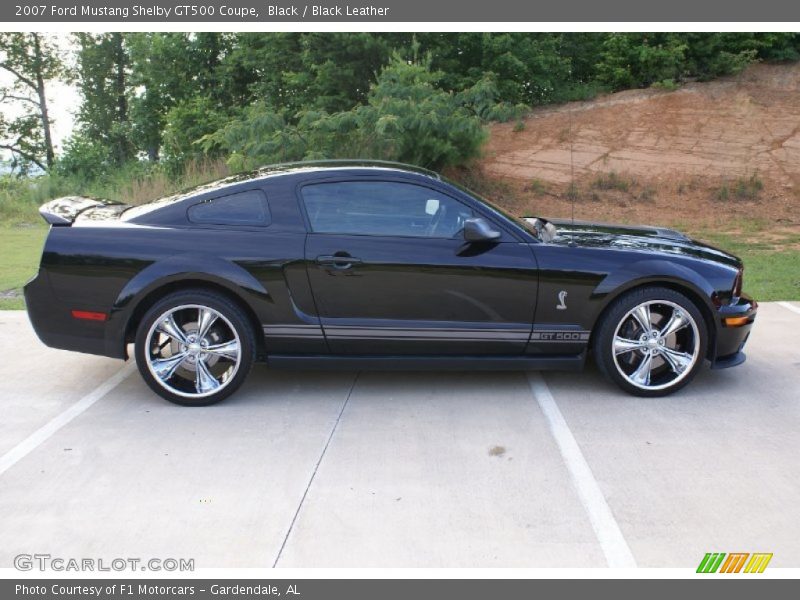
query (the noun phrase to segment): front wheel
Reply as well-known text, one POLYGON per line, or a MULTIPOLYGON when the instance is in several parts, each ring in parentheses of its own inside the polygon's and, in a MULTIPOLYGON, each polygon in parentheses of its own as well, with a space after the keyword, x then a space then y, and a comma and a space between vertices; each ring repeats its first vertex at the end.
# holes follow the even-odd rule
POLYGON ((243 382, 250 370, 254 359, 254 340, 251 326, 240 308, 222 295, 202 290, 189 290, 171 294, 155 304, 145 315, 138 327, 135 345, 135 355, 140 374, 151 389, 164 398, 174 403, 186 406, 205 406, 221 401, 235 391, 243 382))
POLYGON ((625 391, 635 395, 650 397, 669 395, 687 385, 702 366, 707 346, 707 326, 697 306, 686 296, 672 289, 655 287, 635 290, 619 298, 604 317, 594 339, 595 360, 601 372, 625 391))

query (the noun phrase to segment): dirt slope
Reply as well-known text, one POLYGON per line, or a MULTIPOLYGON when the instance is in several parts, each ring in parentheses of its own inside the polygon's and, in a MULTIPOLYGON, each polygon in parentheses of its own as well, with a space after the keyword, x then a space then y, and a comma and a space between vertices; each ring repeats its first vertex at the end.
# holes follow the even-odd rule
POLYGON ((692 83, 675 91, 632 90, 555 108, 536 110, 520 124, 494 124, 481 167, 483 174, 493 180, 498 189, 507 191, 504 200, 514 211, 562 217, 570 215, 570 194, 576 195, 576 215, 581 218, 718 226, 734 224, 753 217, 762 222, 788 229, 800 228, 800 65, 755 65, 738 76, 705 83, 692 83))

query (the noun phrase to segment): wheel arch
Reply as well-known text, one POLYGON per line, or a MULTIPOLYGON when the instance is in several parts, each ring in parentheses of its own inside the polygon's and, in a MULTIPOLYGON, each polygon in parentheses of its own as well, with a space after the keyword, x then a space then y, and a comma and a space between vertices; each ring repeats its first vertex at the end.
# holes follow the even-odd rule
MULTIPOLYGON (((676 275, 669 275, 653 275, 631 279, 609 291, 605 293, 603 304, 596 319, 590 336, 589 347, 593 345, 595 336, 600 324, 617 300, 624 295, 632 291, 646 288, 661 287, 667 288, 682 294, 688 298, 698 309, 703 317, 707 331, 707 347, 705 351, 705 357, 712 361, 715 356, 717 331, 712 300, 713 292, 707 282, 696 281, 676 275)), ((699 279, 699 275, 694 274, 699 279)))
POLYGON ((253 308, 239 295, 224 286, 212 281, 201 279, 188 278, 169 282, 152 290, 142 298, 133 309, 125 327, 125 344, 132 342, 135 337, 138 326, 147 311, 159 301, 171 293, 189 290, 197 290, 213 292, 223 296, 240 308, 247 317, 249 323, 253 329, 257 348, 257 356, 262 357, 266 350, 259 320, 253 308))
POLYGON ((257 346, 257 359, 263 357, 265 349, 257 305, 270 297, 267 290, 248 272, 233 263, 217 258, 204 257, 203 262, 199 263, 196 258, 189 260, 185 255, 152 264, 128 282, 120 293, 114 306, 115 327, 109 328, 107 344, 122 343, 123 349, 134 339, 136 329, 145 313, 160 299, 173 292, 191 289, 200 289, 220 294, 234 303, 244 312, 253 328, 257 346), (198 264, 204 265, 202 270, 197 269, 198 264))

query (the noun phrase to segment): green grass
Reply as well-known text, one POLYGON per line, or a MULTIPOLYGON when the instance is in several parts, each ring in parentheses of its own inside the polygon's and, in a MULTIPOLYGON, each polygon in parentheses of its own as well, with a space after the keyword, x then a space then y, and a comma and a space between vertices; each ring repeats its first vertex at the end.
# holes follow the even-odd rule
POLYGON ((0 309, 24 309, 24 302, 21 296, 14 297, 14 293, 20 293, 23 285, 35 274, 39 264, 44 240, 48 230, 42 226, 20 228, 4 226, 0 226, 0 309))
POLYGON ((734 234, 703 231, 693 235, 699 239, 740 257, 745 263, 744 280, 744 292, 761 301, 795 300, 800 299, 800 245, 800 235, 788 235, 777 241, 760 241, 743 238, 734 234))
POLYGON ((538 195, 545 194, 548 190, 547 185, 540 179, 535 178, 527 185, 526 190, 538 195))

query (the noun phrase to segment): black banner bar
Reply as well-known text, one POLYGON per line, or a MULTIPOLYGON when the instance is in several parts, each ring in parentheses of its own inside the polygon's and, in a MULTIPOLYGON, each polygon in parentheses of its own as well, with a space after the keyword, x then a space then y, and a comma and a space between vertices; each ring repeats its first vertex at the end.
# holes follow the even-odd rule
POLYGON ((444 598, 463 600, 525 600, 562 597, 579 598, 646 598, 650 600, 705 600, 711 597, 724 597, 728 600, 749 599, 787 598, 796 596, 797 581, 786 579, 723 578, 717 575, 711 575, 701 580, 612 580, 503 579, 499 580, 396 580, 378 579, 358 580, 340 579, 295 580, 285 579, 244 580, 226 579, 214 580, 166 579, 144 580, 82 580, 74 579, 52 580, 5 580, 0 583, 0 596, 6 600, 148 600, 152 599, 169 600, 273 600, 277 598, 300 600, 440 600, 444 598))
POLYGON ((317 3, 246 0, 11 0, 0 3, 0 20, 4 22, 166 22, 276 22, 488 22, 800 22, 800 3, 783 0, 761 0, 757 2, 741 0, 673 0, 669 2, 654 0, 573 0, 525 2, 518 0, 437 0, 355 0, 343 2, 322 1, 317 3))

